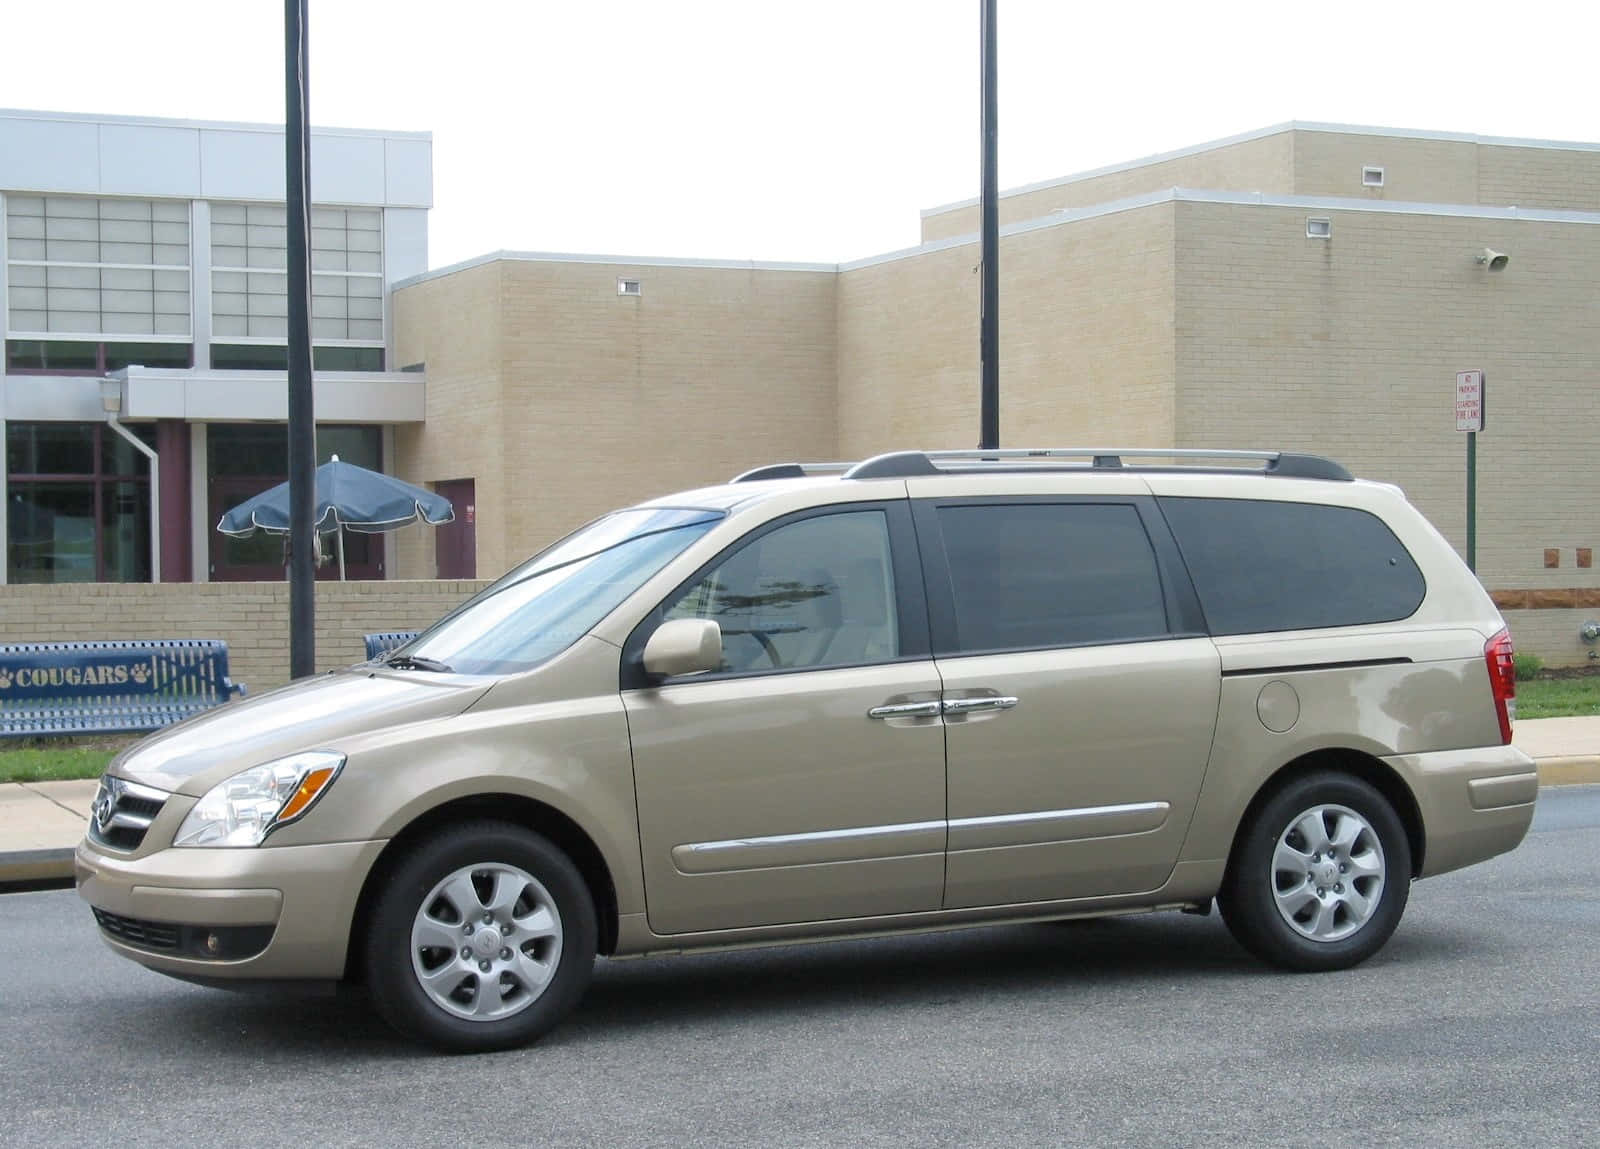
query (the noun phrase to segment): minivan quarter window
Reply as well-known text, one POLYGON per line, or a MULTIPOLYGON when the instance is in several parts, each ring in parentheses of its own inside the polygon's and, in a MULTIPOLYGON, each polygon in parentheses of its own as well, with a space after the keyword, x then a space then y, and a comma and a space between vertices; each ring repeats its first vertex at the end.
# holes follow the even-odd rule
POLYGON ((1420 606, 1426 590, 1423 576, 1411 554, 1383 521, 1367 511, 1351 507, 1266 500, 1166 497, 1158 502, 1181 548, 1212 634, 1227 635, 1372 624, 1408 618, 1420 606))
POLYGON ((1156 555, 1136 507, 1126 503, 1096 502, 1074 503, 1030 502, 1011 504, 979 503, 938 506, 937 517, 949 567, 959 649, 964 653, 1146 640, 1168 634, 1169 627, 1156 555))

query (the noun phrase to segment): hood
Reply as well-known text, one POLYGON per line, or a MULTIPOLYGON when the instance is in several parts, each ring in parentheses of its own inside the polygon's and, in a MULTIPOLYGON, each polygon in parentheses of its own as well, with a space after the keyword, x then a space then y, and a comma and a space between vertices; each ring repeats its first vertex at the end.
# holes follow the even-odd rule
POLYGON ((488 690, 492 682, 480 678, 364 669, 343 671, 309 678, 253 698, 228 703, 143 740, 128 749, 108 767, 107 773, 168 791, 177 791, 198 796, 232 773, 310 748, 342 750, 341 742, 380 729, 453 716, 464 711, 488 690))

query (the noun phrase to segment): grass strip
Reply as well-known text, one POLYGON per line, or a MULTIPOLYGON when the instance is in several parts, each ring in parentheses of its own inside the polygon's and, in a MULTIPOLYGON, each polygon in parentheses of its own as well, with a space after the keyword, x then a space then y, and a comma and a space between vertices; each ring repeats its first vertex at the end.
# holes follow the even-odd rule
POLYGON ((1577 677, 1542 677, 1521 681, 1516 684, 1516 715, 1518 719, 1583 716, 1600 714, 1600 675, 1585 675, 1577 677))
POLYGON ((71 745, 47 745, 0 748, 0 783, 89 779, 98 778, 112 758, 119 752, 120 746, 109 747, 102 745, 79 746, 71 745))

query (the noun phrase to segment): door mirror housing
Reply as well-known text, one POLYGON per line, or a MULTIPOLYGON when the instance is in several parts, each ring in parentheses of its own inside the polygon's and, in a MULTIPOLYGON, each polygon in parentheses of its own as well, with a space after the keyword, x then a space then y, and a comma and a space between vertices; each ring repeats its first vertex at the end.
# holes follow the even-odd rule
POLYGON ((642 658, 645 671, 650 675, 663 677, 713 671, 722 666, 723 652, 720 625, 713 619, 683 618, 666 622, 657 628, 645 645, 642 658))

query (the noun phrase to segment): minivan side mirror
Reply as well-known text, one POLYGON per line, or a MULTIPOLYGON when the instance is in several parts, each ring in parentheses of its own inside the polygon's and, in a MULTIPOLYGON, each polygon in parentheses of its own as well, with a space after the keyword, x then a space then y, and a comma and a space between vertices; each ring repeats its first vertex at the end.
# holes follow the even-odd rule
POLYGON ((645 671, 652 676, 672 676, 716 670, 721 666, 723 658, 721 631, 718 622, 710 619, 684 618, 666 622, 656 629, 645 645, 642 658, 645 671))

